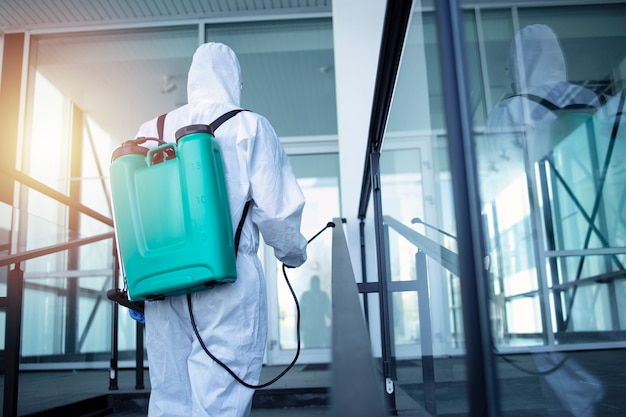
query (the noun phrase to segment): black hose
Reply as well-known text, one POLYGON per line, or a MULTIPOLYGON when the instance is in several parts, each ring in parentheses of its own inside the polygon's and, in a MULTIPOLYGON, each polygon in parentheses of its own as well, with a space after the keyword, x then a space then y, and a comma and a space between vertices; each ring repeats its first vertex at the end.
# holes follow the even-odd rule
MULTIPOLYGON (((196 324, 193 312, 191 293, 187 294, 187 300, 189 313, 193 329, 197 339, 206 354, 219 365, 224 369, 238 382, 247 388, 256 389, 264 388, 276 382, 281 378, 295 365, 300 354, 301 347, 300 324, 300 306, 296 295, 286 273, 287 266, 283 262, 282 269, 284 278, 294 300, 297 314, 297 327, 296 331, 297 337, 297 349, 293 359, 289 365, 277 376, 268 382, 256 385, 247 383, 237 375, 227 365, 217 358, 209 351, 201 337, 196 324)), ((327 225, 311 238, 308 240, 308 244, 329 227, 335 227, 334 222, 329 222, 327 225)))

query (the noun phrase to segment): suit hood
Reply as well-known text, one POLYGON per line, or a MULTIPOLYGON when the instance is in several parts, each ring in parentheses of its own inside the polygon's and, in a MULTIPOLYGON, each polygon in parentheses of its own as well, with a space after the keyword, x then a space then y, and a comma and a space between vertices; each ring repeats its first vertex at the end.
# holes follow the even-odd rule
POLYGON ((567 76, 564 56, 558 40, 554 32, 546 25, 535 24, 523 28, 516 35, 510 46, 507 67, 508 73, 514 85, 515 93, 524 92, 540 85, 565 81, 567 76))
POLYGON ((201 101, 207 101, 231 104, 238 107, 240 103, 241 87, 241 72, 238 60, 233 50, 221 43, 205 43, 195 51, 189 71, 187 88, 189 104, 201 101))

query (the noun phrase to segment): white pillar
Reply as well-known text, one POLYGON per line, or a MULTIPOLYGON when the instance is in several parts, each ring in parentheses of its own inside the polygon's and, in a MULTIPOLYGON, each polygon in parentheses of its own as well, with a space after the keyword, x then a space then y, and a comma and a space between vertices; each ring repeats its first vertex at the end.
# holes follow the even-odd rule
POLYGON ((332 7, 336 81, 337 113, 341 194, 342 216, 347 219, 347 234, 349 249, 356 277, 361 276, 358 209, 371 111, 386 4, 386 0, 332 0, 332 7))

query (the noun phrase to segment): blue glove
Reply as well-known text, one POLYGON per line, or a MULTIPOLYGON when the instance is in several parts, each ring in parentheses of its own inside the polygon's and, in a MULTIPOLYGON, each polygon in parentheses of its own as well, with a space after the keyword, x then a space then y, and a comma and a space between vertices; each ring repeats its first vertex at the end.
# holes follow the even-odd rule
POLYGON ((129 314, 132 319, 142 324, 145 324, 145 318, 144 314, 138 311, 131 309, 129 309, 129 314))

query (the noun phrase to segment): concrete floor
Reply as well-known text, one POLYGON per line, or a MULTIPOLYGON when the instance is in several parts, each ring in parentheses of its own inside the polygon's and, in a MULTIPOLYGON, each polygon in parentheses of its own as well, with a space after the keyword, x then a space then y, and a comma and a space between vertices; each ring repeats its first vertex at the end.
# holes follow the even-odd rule
MULTIPOLYGON (((118 373, 118 390, 109 390, 109 370, 78 370, 76 371, 61 371, 21 372, 19 381, 18 416, 28 417, 58 415, 81 415, 66 409, 68 405, 83 402, 93 406, 97 400, 121 408, 110 415, 122 417, 145 417, 149 392, 149 376, 147 370, 144 375, 145 389, 135 389, 135 370, 123 370, 118 373)), ((275 384, 256 393, 251 417, 314 417, 327 416, 331 414, 329 387, 331 375, 329 370, 297 365, 275 384)), ((417 416, 418 405, 403 392, 398 392, 398 402, 399 415, 410 417, 417 416)), ((261 380, 266 381, 278 374, 284 367, 264 367, 261 380)), ((4 389, 4 380, 2 376, 0 389, 4 389)), ((419 416, 428 416, 421 412, 419 416)))
MULTIPOLYGON (((623 417, 626 412, 626 349, 606 349, 608 350, 514 355, 497 357, 499 398, 503 417, 563 417, 582 416, 623 417)), ((115 412, 115 416, 134 417, 146 416, 149 382, 148 371, 144 373, 145 389, 135 390, 135 372, 131 370, 121 371, 118 380, 119 390, 109 391, 109 375, 107 370, 49 371, 21 373, 19 383, 18 417, 79 416, 83 414, 73 412, 53 413, 48 412, 81 401, 104 400, 104 407, 110 406, 111 398, 125 398, 136 402, 136 407, 123 407, 115 412)), ((430 416, 422 407, 427 403, 435 408, 432 414, 439 416, 458 417, 469 415, 468 382, 466 378, 464 358, 437 358, 434 364, 435 382, 433 395, 429 396, 422 379, 422 365, 420 360, 407 361, 397 368, 397 379, 395 395, 398 415, 407 417, 430 416)), ((251 417, 315 417, 333 415, 330 386, 332 377, 331 370, 313 366, 297 365, 274 385, 257 392, 251 417)), ((281 371, 283 367, 265 367, 261 380, 266 382, 281 371)), ((3 375, 0 380, 1 388, 5 388, 3 375)))

